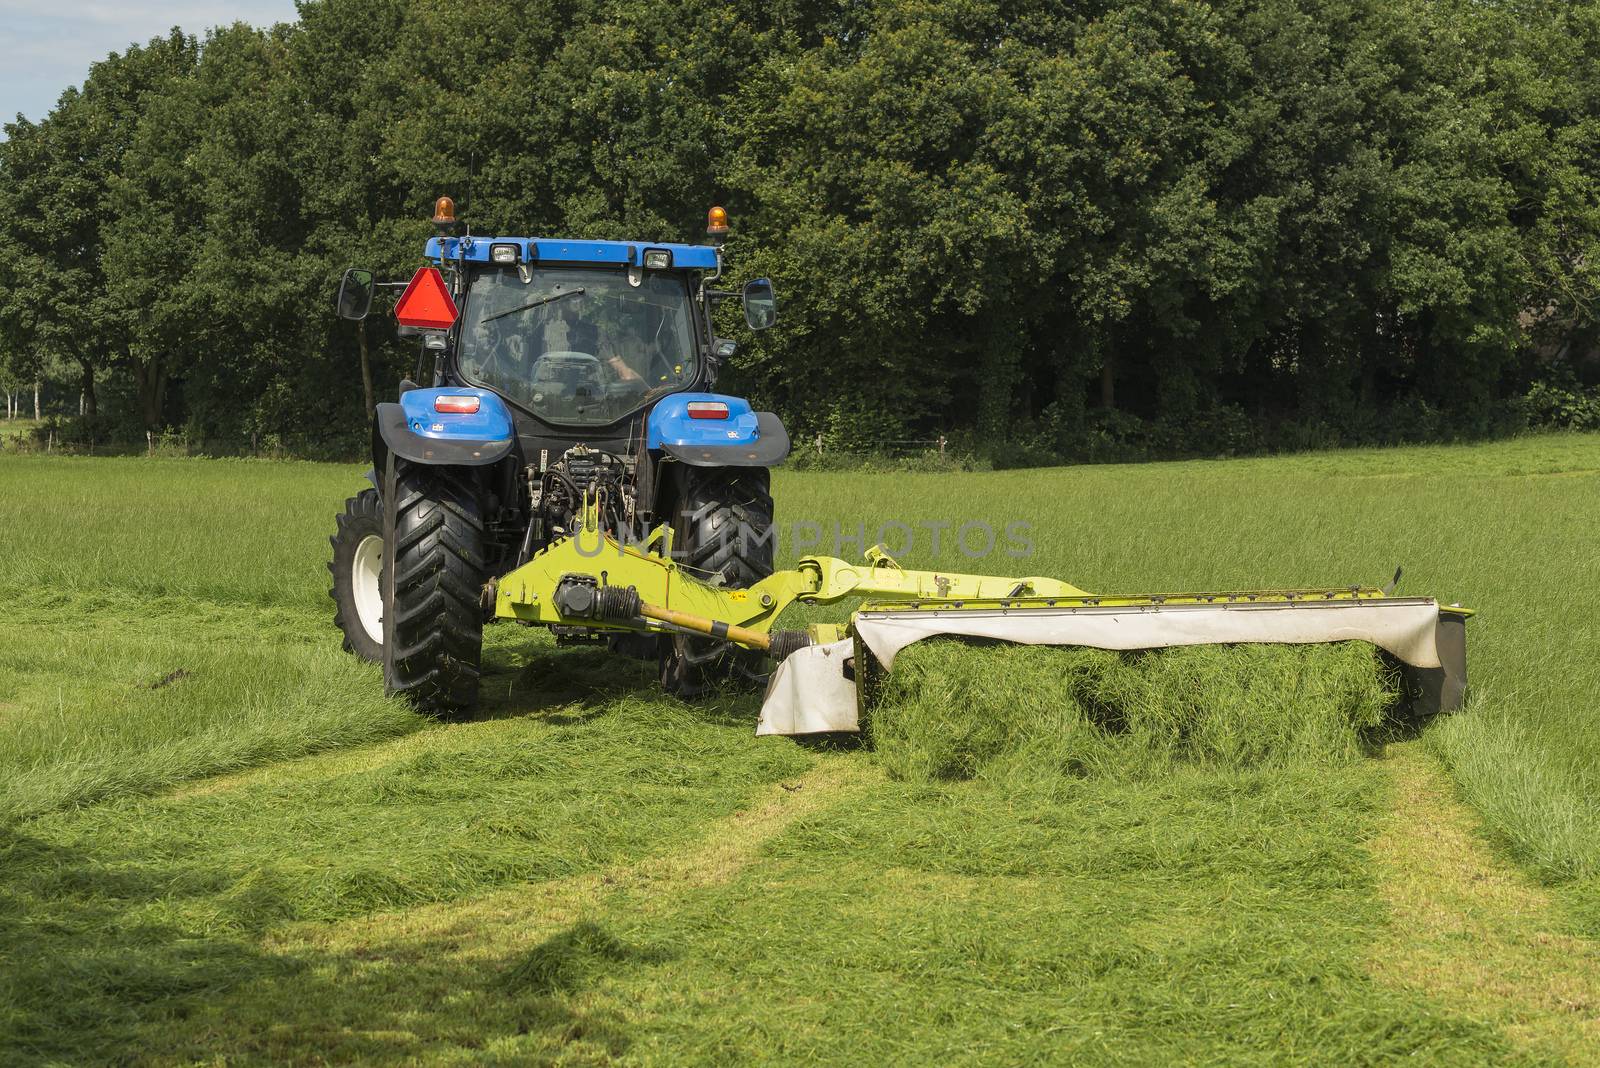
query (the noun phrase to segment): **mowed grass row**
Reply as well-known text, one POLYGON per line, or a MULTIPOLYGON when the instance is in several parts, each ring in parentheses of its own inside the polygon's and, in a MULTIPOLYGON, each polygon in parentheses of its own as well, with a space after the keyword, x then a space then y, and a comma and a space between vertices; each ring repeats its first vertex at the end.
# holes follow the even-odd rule
MULTIPOLYGON (((490 653, 498 679, 518 700, 517 715, 431 729, 373 747, 294 761, 152 798, 125 798, 0 825, 0 1063, 155 1063, 226 1057, 230 1063, 280 1063, 337 1056, 339 1020, 356 1004, 336 975, 325 988, 313 969, 328 954, 284 950, 283 939, 390 912, 465 900, 510 885, 578 880, 684 845, 774 783, 801 773, 810 760, 795 746, 754 746, 748 732, 748 712, 655 701, 639 672, 596 664, 596 653, 575 652, 561 668, 496 647, 490 653), (258 1033, 244 1039, 207 1014, 235 997, 258 1033), (263 1048, 298 1032, 294 1051, 267 1055, 263 1048), (285 1034, 283 1020, 306 1020, 285 1034)), ((458 988, 386 1000, 354 1028, 404 1030, 407 1018, 464 1021, 455 1006, 489 972, 464 967, 458 988)), ((409 976, 428 956, 406 961, 358 950, 353 956, 409 976)), ((452 1044, 459 1058, 482 1038, 461 1030, 452 1044)))
MULTIPOLYGON (((820 754, 751 733, 754 697, 687 706, 656 693, 649 666, 550 646, 520 630, 492 631, 484 716, 459 726, 426 725, 380 695, 376 672, 341 659, 326 620, 324 532, 360 469, 177 461, 70 460, 0 468, 5 532, 28 553, 0 559, 0 585, 17 607, 2 650, 30 676, 0 697, 0 773, 32 783, 0 833, 0 1053, 7 1063, 140 1059, 150 1063, 327 1061, 740 1063, 765 1060, 1160 1063, 1552 1062, 1560 1052, 1373 976, 1368 957, 1388 923, 1365 848, 1388 804, 1384 769, 1353 744, 1371 714, 1369 681, 1333 649, 1332 687, 1302 723, 1269 683, 1297 658, 1221 653, 1160 661, 1182 679, 1234 667, 1269 686, 1246 701, 1271 718, 1276 743, 1258 751, 1229 718, 1240 700, 1185 711, 1177 732, 1158 701, 1135 732, 1087 730, 1065 743, 1021 723, 1030 703, 1065 727, 1084 725, 1037 692, 1051 686, 1127 711, 1145 707, 1124 658, 1017 651, 1017 663, 931 646, 905 654, 935 682, 977 670, 942 708, 905 695, 902 737, 875 753, 820 754), (226 766, 263 768, 150 796, 89 805, 82 770, 121 751, 170 773, 113 790, 127 796, 219 770, 193 758, 253 729, 285 747, 239 748, 226 766), (190 534, 186 484, 247 496, 237 472, 260 472, 278 496, 185 541, 181 558, 131 563, 160 534, 190 534), (388 742, 281 763, 311 730, 344 717, 388 742), (67 547, 57 557, 25 526, 18 490, 49 500, 67 547), (230 582, 242 546, 283 565, 230 582), (129 480, 121 494, 97 493, 92 467, 129 480), (1016 713, 1009 725, 985 720, 986 703, 1016 713)), ((1102 590, 1371 581, 1404 559, 1410 590, 1436 592, 1485 609, 1473 632, 1474 708, 1439 731, 1441 747, 1505 756, 1543 775, 1544 798, 1584 804, 1583 670, 1593 646, 1561 595, 1584 564, 1540 579, 1535 554, 1594 555, 1581 513, 1595 495, 1600 438, 1579 436, 1493 446, 1240 462, 952 476, 779 475, 780 516, 831 522, 1032 521, 1033 557, 976 561, 911 545, 904 563, 1058 576, 1102 590), (1524 687, 1510 685, 1519 656, 1556 662, 1567 674, 1524 687), (1549 649, 1512 626, 1543 617, 1549 649), (1494 731, 1518 730, 1522 751, 1495 748, 1494 731)))
POLYGON ((308 612, 278 615, 275 625, 261 625, 265 610, 171 598, 138 606, 70 595, 41 603, 17 603, 0 623, 0 818, 25 817, 116 796, 142 794, 206 776, 315 752, 363 744, 416 730, 422 722, 401 703, 385 700, 376 670, 345 654, 308 612))
POLYGON ((357 468, 271 462, 0 457, 0 594, 9 606, 0 619, 0 820, 113 797, 150 792, 192 779, 322 750, 357 745, 414 730, 423 724, 404 705, 384 698, 377 670, 344 654, 330 623, 326 539, 343 498, 365 485, 357 468))
MULTIPOLYGON (((1300 694, 1313 724, 1257 771, 1255 754, 1223 744, 1177 753, 1158 724, 1070 746, 1102 750, 1100 762, 1044 766, 1065 748, 1024 716, 1051 710, 1039 693, 1059 683, 1064 665, 1048 651, 929 646, 906 652, 908 678, 943 667, 930 688, 905 695, 931 704, 948 675, 1005 669, 1007 684, 983 674, 937 717, 906 704, 879 711, 907 728, 879 749, 887 782, 868 753, 816 754, 781 740, 751 738, 752 699, 687 706, 652 693, 650 671, 591 651, 516 650, 498 637, 489 650, 494 699, 488 717, 348 753, 322 755, 151 799, 129 799, 32 818, 0 834, 0 1050, 10 1062, 138 1060, 143 1063, 464 1063, 1019 1063, 1023 1062, 1300 1064, 1544 1062, 1551 1051, 1510 1041, 1494 1022, 1450 1013, 1419 992, 1375 983, 1364 956, 1385 924, 1362 847, 1385 800, 1385 776, 1348 741, 1378 690, 1369 660, 1337 652, 1333 690, 1300 694), (997 704, 983 687, 1032 685, 1032 707, 1013 710, 1014 737, 987 744, 997 704), (920 757, 954 750, 977 758, 951 775, 920 757), (954 747, 925 737, 965 728, 954 747)), ((1263 655, 1186 654, 1172 671, 1239 670, 1247 687, 1267 690, 1316 657, 1279 649, 1263 655)), ((1088 672, 1127 709, 1145 686, 1115 657, 1088 672)), ((1232 702, 1191 707, 1224 741, 1232 702)))
MULTIPOLYGON (((173 975, 172 936, 194 930, 217 906, 200 893, 161 912, 166 941, 126 939, 117 949, 141 983, 113 986, 80 960, 68 975, 42 968, 28 976, 47 993, 23 1001, 42 1049, 137 1048, 149 1064, 194 1063, 226 1052, 231 1062, 751 1064, 756 1063, 1382 1064, 1555 1064, 1551 1050, 1513 1043, 1493 1021, 1448 1012, 1422 992, 1375 983, 1365 957, 1386 923, 1360 845, 1384 796, 1382 774, 1364 766, 1239 774, 1184 772, 1156 781, 1085 780, 1049 795, 973 783, 930 785, 881 782, 861 754, 816 756, 818 766, 775 787, 776 804, 803 805, 809 789, 833 791, 741 852, 722 845, 757 828, 736 816, 709 825, 675 862, 575 870, 556 881, 480 885, 485 894, 397 912, 278 927, 264 943, 213 929, 197 944, 191 989, 151 996, 156 980, 173 975), (143 997, 126 1029, 107 1026, 107 1011, 125 1004, 130 986, 143 997)), ((112 919, 56 885, 38 886, 58 931, 112 919)), ((247 887, 256 905, 305 915, 322 906, 311 891, 257 878, 247 887)), ((617 738, 587 733, 598 770, 570 769, 607 791, 617 738)), ((492 800, 541 794, 514 770, 492 800)), ((501 849, 505 830, 486 818, 474 850, 501 849)), ((547 841, 571 851, 578 843, 562 813, 547 841)), ((244 877, 234 857, 205 863, 212 876, 244 877)), ((137 814, 167 822, 171 803, 144 802, 137 814)), ((407 843, 426 869, 437 865, 430 842, 407 843)), ((681 821, 662 821, 663 845, 672 845, 681 821)), ((632 823, 623 806, 595 815, 632 823)), ((437 770, 459 768, 460 756, 446 754, 437 770)), ((600 840, 630 833, 609 825, 600 840)), ((265 784, 238 799, 260 801, 265 784)))

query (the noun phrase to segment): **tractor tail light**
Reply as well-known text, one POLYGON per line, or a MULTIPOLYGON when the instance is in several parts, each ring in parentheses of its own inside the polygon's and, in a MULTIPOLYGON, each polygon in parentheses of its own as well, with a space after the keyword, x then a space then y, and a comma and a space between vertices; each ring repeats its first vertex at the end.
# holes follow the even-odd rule
POLYGON ((434 400, 434 407, 437 412, 456 414, 475 414, 480 410, 481 398, 474 395, 439 395, 434 400))
POLYGON ((728 418, 729 414, 728 406, 721 402, 689 402, 686 407, 688 415, 694 419, 709 419, 724 420, 728 418))

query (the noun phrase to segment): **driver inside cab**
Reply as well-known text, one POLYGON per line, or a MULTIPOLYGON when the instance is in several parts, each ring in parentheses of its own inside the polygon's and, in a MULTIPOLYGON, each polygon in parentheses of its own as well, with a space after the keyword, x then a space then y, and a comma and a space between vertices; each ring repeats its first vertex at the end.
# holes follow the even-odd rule
POLYGON ((597 425, 611 420, 660 394, 680 387, 696 373, 693 320, 683 279, 656 274, 634 282, 617 270, 560 270, 537 275, 534 284, 506 271, 479 277, 472 290, 472 324, 463 335, 457 360, 467 380, 492 388, 544 419, 597 425))
MULTIPOLYGON (((603 344, 599 325, 593 322, 585 321, 578 312, 575 302, 562 310, 561 323, 565 330, 564 343, 561 347, 568 351, 587 354, 598 358, 609 373, 614 383, 619 386, 636 387, 641 390, 645 388, 644 380, 620 355, 615 345, 603 344)), ((549 346, 546 351, 554 351, 549 346)))
POLYGON ((608 393, 608 383, 632 392, 642 392, 647 388, 643 379, 623 358, 615 346, 603 344, 601 326, 584 318, 580 311, 582 296, 531 330, 509 317, 478 324, 478 351, 488 354, 478 374, 487 384, 514 395, 531 382, 539 388, 534 402, 544 402, 546 392, 560 394, 566 400, 592 405, 608 393))

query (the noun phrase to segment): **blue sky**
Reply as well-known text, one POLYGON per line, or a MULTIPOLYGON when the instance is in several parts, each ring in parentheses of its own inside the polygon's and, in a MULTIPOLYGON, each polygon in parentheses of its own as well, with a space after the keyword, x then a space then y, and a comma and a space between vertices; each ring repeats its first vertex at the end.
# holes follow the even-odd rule
POLYGON ((110 53, 166 32, 175 24, 198 36, 211 26, 243 21, 262 26, 296 18, 293 0, 181 0, 175 3, 156 3, 143 0, 0 0, 0 23, 7 28, 8 58, 0 67, 0 122, 11 122, 19 112, 34 121, 47 113, 67 86, 81 84, 89 65, 110 53))

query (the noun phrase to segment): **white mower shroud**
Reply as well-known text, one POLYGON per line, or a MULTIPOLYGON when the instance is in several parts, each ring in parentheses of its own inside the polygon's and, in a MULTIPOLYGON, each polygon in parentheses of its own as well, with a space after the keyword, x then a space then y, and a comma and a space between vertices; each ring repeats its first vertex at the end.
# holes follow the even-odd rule
MULTIPOLYGON (((996 640, 1021 644, 1075 646, 1125 651, 1200 645, 1252 643, 1299 644, 1363 641, 1387 652, 1422 678, 1422 688, 1439 690, 1428 703, 1444 710, 1458 706, 1464 694, 1464 638, 1459 616, 1443 613, 1433 598, 1384 598, 1365 601, 1264 601, 1205 604, 995 609, 948 609, 858 612, 852 623, 858 640, 885 671, 901 650, 922 639, 943 636, 996 640), (1460 672, 1450 670, 1450 663, 1459 644, 1460 672)), ((865 666, 849 663, 857 654, 854 639, 802 648, 780 662, 768 685, 756 734, 791 735, 859 731, 857 688, 865 666)))

